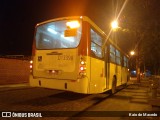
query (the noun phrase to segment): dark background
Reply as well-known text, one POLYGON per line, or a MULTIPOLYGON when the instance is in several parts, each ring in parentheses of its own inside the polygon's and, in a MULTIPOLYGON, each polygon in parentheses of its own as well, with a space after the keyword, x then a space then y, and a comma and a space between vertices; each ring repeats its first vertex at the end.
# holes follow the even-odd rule
POLYGON ((113 18, 112 10, 114 5, 113 1, 109 0, 1 0, 0 3, 0 55, 11 55, 16 54, 16 55, 20 54, 25 55, 31 55, 33 38, 35 25, 40 22, 50 19, 67 16, 84 15, 89 16, 98 26, 102 27, 103 30, 108 30, 110 23, 110 22, 113 18))
POLYGON ((117 16, 125 1, 128 1, 121 14, 119 18, 119 23, 122 28, 123 26, 122 32, 117 33, 118 38, 117 43, 125 52, 129 53, 129 51, 133 49, 136 45, 137 41, 134 34, 129 34, 125 31, 125 27, 131 31, 134 27, 134 31, 139 32, 141 30, 140 26, 144 31, 146 28, 146 24, 152 23, 153 20, 159 19, 160 1, 158 0, 1 0, 0 3, 0 55, 19 55, 17 54, 26 55, 31 55, 33 38, 35 25, 40 22, 50 19, 53 19, 58 17, 73 16, 77 15, 79 16, 84 15, 90 17, 107 35, 110 28, 110 24, 113 19, 117 16))

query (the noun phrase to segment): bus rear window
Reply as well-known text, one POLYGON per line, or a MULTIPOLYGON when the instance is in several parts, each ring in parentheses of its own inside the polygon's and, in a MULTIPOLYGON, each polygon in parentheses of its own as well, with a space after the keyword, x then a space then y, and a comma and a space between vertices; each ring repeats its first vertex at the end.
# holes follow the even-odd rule
MULTIPOLYGON (((36 48, 39 49, 43 50, 44 49, 55 49, 70 48, 74 48, 78 46, 80 42, 81 34, 81 22, 77 20, 79 24, 78 27, 76 24, 75 28, 71 28, 67 26, 67 22, 73 22, 70 20, 63 20, 61 21, 57 21, 51 22, 44 24, 41 25, 37 27, 35 39, 36 39, 36 48)), ((74 22, 73 26, 75 24, 74 22)), ((75 23, 75 20, 74 21, 75 23)))

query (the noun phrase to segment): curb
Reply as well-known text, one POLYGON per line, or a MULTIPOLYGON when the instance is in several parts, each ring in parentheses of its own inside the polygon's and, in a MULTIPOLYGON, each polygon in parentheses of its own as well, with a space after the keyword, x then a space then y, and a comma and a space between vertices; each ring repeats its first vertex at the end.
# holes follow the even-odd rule
POLYGON ((8 88, 21 87, 29 87, 29 83, 22 83, 20 84, 12 84, 4 85, 0 85, 0 88, 8 88))

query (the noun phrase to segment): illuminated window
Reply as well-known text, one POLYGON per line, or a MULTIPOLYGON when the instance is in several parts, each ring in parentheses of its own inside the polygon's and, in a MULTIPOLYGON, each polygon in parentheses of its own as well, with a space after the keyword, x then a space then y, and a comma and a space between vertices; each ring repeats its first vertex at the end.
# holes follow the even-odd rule
POLYGON ((81 28, 82 30, 81 26, 81 22, 78 24, 80 24, 78 28, 76 29, 75 30, 76 34, 74 35, 72 35, 72 32, 74 31, 66 31, 68 32, 70 36, 66 36, 65 38, 65 32, 67 28, 66 23, 69 21, 67 20, 60 20, 62 21, 57 21, 51 22, 44 24, 41 25, 37 27, 36 36, 35 35, 36 41, 36 48, 39 49, 51 49, 68 48, 74 48, 78 46, 80 42, 81 36, 81 28))
POLYGON ((121 60, 120 51, 116 50, 116 63, 120 65, 121 65, 121 60))
POLYGON ((94 57, 102 58, 103 57, 102 52, 102 47, 101 49, 102 43, 102 37, 92 29, 91 30, 91 55, 94 57))
POLYGON ((116 53, 115 54, 115 49, 111 44, 110 46, 110 62, 111 62, 115 63, 116 53))
POLYGON ((124 58, 124 67, 128 67, 128 59, 125 55, 124 58))

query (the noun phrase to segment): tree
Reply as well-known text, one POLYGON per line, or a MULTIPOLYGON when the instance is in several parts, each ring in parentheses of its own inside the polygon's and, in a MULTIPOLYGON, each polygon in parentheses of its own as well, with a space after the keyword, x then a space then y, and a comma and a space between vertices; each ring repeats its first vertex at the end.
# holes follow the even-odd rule
MULTIPOLYGON (((129 42, 128 41, 128 45, 131 40, 135 47, 135 48, 138 52, 138 59, 140 66, 138 67, 145 68, 151 70, 153 74, 160 74, 160 29, 160 18, 158 14, 159 13, 159 9, 160 1, 158 0, 131 0, 128 4, 123 15, 120 23, 121 23, 122 28, 125 28, 127 32, 127 34, 130 34, 129 42)), ((129 48, 132 49, 134 48, 129 48)))

